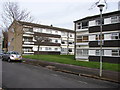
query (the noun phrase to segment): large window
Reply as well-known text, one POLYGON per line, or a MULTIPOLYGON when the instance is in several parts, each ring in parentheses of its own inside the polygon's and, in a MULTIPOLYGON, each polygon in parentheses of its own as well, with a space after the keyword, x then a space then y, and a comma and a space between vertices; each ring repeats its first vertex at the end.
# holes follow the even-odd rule
POLYGON ((61 51, 63 52, 67 52, 67 48, 62 48, 61 51))
POLYGON ((26 32, 33 32, 33 28, 24 28, 23 31, 26 32))
POLYGON ((88 27, 88 21, 84 21, 80 23, 77 23, 77 29, 84 29, 88 27))
POLYGON ((22 51, 27 52, 33 52, 32 48, 29 48, 27 47, 22 49, 24 50, 22 51))
POLYGON ((88 21, 84 21, 83 23, 82 21, 82 29, 89 27, 88 26, 88 21))
POLYGON ((67 32, 62 32, 62 36, 67 36, 67 32))
POLYGON ((77 36, 77 40, 78 44, 80 42, 88 42, 88 36, 77 36))
POLYGON ((70 49, 67 51, 72 52, 72 48, 68 48, 70 49))
MULTIPOLYGON (((96 25, 100 25, 101 24, 101 20, 99 19, 96 20, 96 25)), ((102 24, 104 24, 104 19, 102 19, 102 24)))
POLYGON ((111 18, 111 23, 115 23, 119 22, 119 17, 118 16, 114 16, 112 17, 111 18))
MULTIPOLYGON (((96 56, 100 56, 101 50, 96 50, 96 56)), ((102 50, 102 55, 104 55, 104 50, 102 50)))
MULTIPOLYGON (((100 34, 96 35, 96 40, 100 40, 100 35, 98 35, 100 34)), ((104 40, 104 34, 102 34, 102 40, 104 40)))
POLYGON ((50 47, 45 47, 46 52, 48 50, 52 50, 52 48, 50 47))
POLYGON ((120 56, 120 50, 112 50, 112 56, 120 56))
POLYGON ((84 49, 85 50, 77 49, 77 55, 83 55, 84 56, 88 55, 88 50, 84 49))
POLYGON ((24 37, 23 40, 24 38, 24 42, 29 42, 33 41, 33 38, 24 37))
POLYGON ((81 23, 77 23, 77 29, 81 29, 81 23))
POLYGON ((120 33, 113 33, 112 32, 111 37, 114 41, 114 38, 116 40, 120 39, 120 33))

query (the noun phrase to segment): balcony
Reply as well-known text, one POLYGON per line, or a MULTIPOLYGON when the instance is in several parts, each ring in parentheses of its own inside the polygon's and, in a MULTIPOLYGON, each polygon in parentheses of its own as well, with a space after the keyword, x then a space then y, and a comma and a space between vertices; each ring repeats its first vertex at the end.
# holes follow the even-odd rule
MULTIPOLYGON (((120 40, 106 40, 102 43, 104 43, 103 47, 120 47, 119 42, 120 44, 120 40)), ((90 47, 100 47, 100 45, 98 45, 98 41, 90 41, 89 44, 90 47)))
MULTIPOLYGON (((120 23, 117 23, 113 24, 103 25, 103 31, 102 29, 103 32, 108 31, 115 31, 120 30, 120 23)), ((89 27, 89 33, 100 32, 100 26, 92 26, 94 27, 89 27)))
POLYGON ((78 29, 75 31, 80 32, 88 31, 88 28, 83 28, 85 29, 78 29))

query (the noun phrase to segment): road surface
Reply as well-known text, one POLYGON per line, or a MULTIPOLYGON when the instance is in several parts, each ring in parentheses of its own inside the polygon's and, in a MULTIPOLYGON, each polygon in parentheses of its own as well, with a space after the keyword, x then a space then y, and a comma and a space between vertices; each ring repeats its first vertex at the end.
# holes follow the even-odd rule
POLYGON ((86 77, 78 76, 61 72, 59 72, 53 71, 47 68, 43 67, 30 65, 17 62, 11 62, 11 63, 4 61, 2 61, 2 84, 4 88, 118 88, 118 84, 116 83, 105 81, 100 80, 86 77))

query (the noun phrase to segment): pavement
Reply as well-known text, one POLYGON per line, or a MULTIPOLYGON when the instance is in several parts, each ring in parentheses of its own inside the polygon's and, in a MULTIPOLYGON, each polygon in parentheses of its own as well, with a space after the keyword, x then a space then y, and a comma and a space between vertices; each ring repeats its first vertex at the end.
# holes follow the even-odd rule
POLYGON ((82 76, 89 77, 93 78, 98 79, 109 81, 117 83, 120 83, 120 77, 119 79, 120 72, 111 71, 107 70, 103 70, 102 73, 102 77, 99 77, 99 69, 90 68, 86 67, 78 66, 66 64, 63 64, 54 62, 42 61, 43 60, 28 59, 24 58, 23 61, 24 59, 23 63, 35 65, 40 66, 38 65, 45 67, 46 67, 53 70, 63 72, 77 75, 82 76))
POLYGON ((13 90, 26 89, 35 89, 33 88, 39 89, 43 89, 43 90, 47 88, 51 88, 57 90, 60 88, 64 88, 64 90, 71 90, 73 87, 73 90, 76 88, 76 89, 83 88, 91 89, 94 88, 99 89, 103 88, 111 90, 111 88, 113 88, 112 90, 119 90, 120 84, 112 82, 96 79, 82 76, 78 76, 73 74, 65 73, 57 71, 52 70, 53 67, 54 69, 54 66, 48 66, 44 67, 31 65, 30 64, 26 64, 18 62, 10 62, 3 61, 2 64, 3 75, 2 78, 2 88, 6 90, 9 89, 13 90))

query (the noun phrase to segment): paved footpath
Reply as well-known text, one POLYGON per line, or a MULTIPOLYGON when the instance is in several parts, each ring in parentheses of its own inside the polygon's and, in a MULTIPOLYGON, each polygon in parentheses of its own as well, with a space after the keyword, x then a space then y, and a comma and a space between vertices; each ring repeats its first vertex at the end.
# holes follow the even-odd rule
MULTIPOLYGON (((84 75, 92 77, 99 78, 99 69, 90 68, 79 66, 64 64, 59 63, 44 61, 40 60, 28 59, 23 59, 26 61, 23 63, 38 65, 40 65, 44 67, 47 66, 53 66, 58 69, 62 71, 62 70, 65 71, 65 70, 70 72, 71 73, 77 74, 84 75)), ((120 77, 119 79, 120 72, 111 71, 105 70, 103 70, 103 75, 101 79, 106 80, 112 81, 115 82, 119 82, 120 84, 120 77)))

